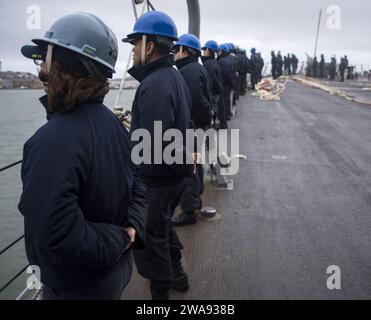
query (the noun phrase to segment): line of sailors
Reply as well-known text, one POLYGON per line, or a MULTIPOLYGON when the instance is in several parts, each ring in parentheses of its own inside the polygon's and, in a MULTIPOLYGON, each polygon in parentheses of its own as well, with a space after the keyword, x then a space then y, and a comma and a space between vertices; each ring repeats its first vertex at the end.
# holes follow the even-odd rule
POLYGON ((311 77, 322 78, 327 78, 329 74, 329 76, 331 81, 335 80, 337 74, 337 70, 339 70, 340 77, 340 81, 343 82, 345 81, 345 71, 349 66, 349 61, 347 55, 341 57, 341 61, 338 67, 337 60, 335 55, 331 56, 331 61, 328 67, 328 74, 326 71, 326 65, 325 58, 324 54, 321 54, 321 58, 319 62, 316 56, 312 62, 308 62, 306 75, 311 77))
MULTIPOLYGON (((119 299, 132 274, 134 258, 139 274, 150 281, 150 291, 153 300, 167 300, 170 288, 183 292, 189 289, 188 276, 182 266, 182 244, 173 226, 197 223, 196 211, 202 207, 203 173, 198 151, 199 145, 191 154, 187 148, 185 138, 182 146, 176 150, 185 159, 191 157, 191 164, 169 164, 155 161, 152 147, 151 162, 135 166, 131 159, 133 149, 141 143, 133 138, 138 129, 144 129, 154 138, 156 122, 161 122, 163 132, 174 128, 184 136, 187 129, 206 129, 213 125, 213 116, 220 120, 216 128, 225 129, 232 114, 232 106, 247 89, 247 73, 251 74, 252 87, 261 80, 264 62, 255 49, 251 49, 251 59, 247 59, 246 52, 230 44, 219 44, 209 40, 202 48, 196 36, 188 34, 179 37, 175 23, 165 12, 153 11, 145 14, 138 19, 133 30, 122 41, 133 46, 133 67, 127 72, 140 82, 133 101, 130 133, 102 102, 108 91, 107 79, 112 78, 118 54, 117 38, 99 17, 86 13, 71 14, 57 20, 43 38, 33 39, 35 45, 22 47, 24 57, 41 62, 39 76, 45 87, 46 95, 39 100, 47 111, 47 122, 25 143, 22 170, 23 190, 18 210, 24 215, 26 252, 30 264, 39 266, 44 287, 43 299, 119 299), (174 211, 179 204, 183 214, 174 219, 174 211), (198 62, 203 50, 203 66, 198 62)), ((161 147, 163 152, 171 142, 163 141, 161 147)))
MULTIPOLYGON (((164 115, 164 108, 174 109, 174 100, 180 93, 174 94, 174 98, 169 101, 156 98, 161 95, 166 97, 170 92, 185 91, 181 96, 184 103, 189 105, 191 128, 205 130, 211 127, 218 129, 228 129, 227 123, 233 115, 233 108, 240 96, 245 94, 247 89, 247 73, 251 74, 252 87, 261 80, 264 63, 255 49, 251 49, 251 59, 247 59, 246 52, 230 43, 220 44, 213 40, 208 40, 203 47, 196 35, 186 34, 179 37, 173 46, 167 41, 177 38, 176 28, 170 17, 158 12, 152 12, 141 17, 136 24, 133 33, 129 35, 127 41, 134 45, 134 53, 142 49, 149 36, 155 45, 168 43, 168 51, 174 55, 165 55, 154 61, 140 61, 128 72, 135 78, 142 82, 137 92, 133 108, 133 117, 131 130, 143 127, 142 123, 151 123, 155 119, 166 123, 168 119, 164 115), (166 61, 168 67, 173 59, 183 81, 175 80, 173 68, 156 70, 166 61), (170 33, 165 34, 159 30, 160 21, 172 26, 170 33), (149 69, 151 74, 143 79, 137 76, 139 69, 149 69), (151 105, 151 113, 139 112, 141 105, 151 105), (154 101, 161 101, 161 107, 154 105, 154 101), (145 27, 146 40, 142 38, 145 27), (165 79, 173 79, 169 84, 165 79), (152 94, 143 94, 149 90, 152 94), (151 23, 153 18, 157 23, 151 23)), ((142 175, 149 191, 149 218, 146 227, 146 246, 143 250, 133 252, 138 272, 145 278, 150 279, 152 299, 169 299, 169 288, 185 293, 189 288, 188 277, 182 266, 181 255, 182 244, 174 228, 197 223, 197 211, 202 208, 202 195, 204 191, 204 177, 203 166, 197 162, 203 141, 197 141, 196 151, 193 155, 197 169, 190 175, 186 175, 181 179, 172 183, 158 173, 158 169, 150 168, 148 172, 141 167, 142 175), (175 210, 179 205, 182 213, 175 217, 175 210)), ((154 130, 150 125, 145 129, 154 130)))
POLYGON ((295 54, 287 54, 287 56, 282 57, 282 55, 280 51, 279 50, 276 56, 275 51, 272 51, 271 54, 272 73, 273 79, 277 79, 283 75, 283 74, 288 75, 294 75, 297 73, 298 65, 299 61, 295 54))

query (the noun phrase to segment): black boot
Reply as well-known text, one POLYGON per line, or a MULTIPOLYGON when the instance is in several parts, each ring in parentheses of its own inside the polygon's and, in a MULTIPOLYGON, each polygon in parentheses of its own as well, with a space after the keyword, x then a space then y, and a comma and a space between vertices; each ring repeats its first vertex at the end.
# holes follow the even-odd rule
POLYGON ((166 281, 151 280, 151 285, 150 289, 152 298, 152 300, 169 300, 169 295, 170 283, 166 281))
POLYGON ((183 268, 181 262, 181 260, 177 261, 172 263, 172 272, 173 274, 171 282, 171 288, 179 292, 185 292, 189 290, 189 284, 188 277, 183 268))
POLYGON ((182 213, 177 217, 175 217, 173 221, 173 225, 176 227, 190 225, 195 224, 197 223, 197 219, 195 213, 193 212, 189 212, 191 213, 182 213))

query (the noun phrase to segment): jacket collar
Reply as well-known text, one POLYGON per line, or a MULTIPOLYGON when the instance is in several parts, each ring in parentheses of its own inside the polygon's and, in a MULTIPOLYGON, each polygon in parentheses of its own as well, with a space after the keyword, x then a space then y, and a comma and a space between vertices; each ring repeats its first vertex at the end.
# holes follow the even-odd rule
MULTIPOLYGON (((40 96, 39 100, 41 104, 42 104, 46 111, 46 117, 48 121, 49 121, 56 112, 54 112, 50 109, 48 101, 48 97, 49 96, 45 95, 41 97, 40 96)), ((104 100, 104 96, 99 96, 101 97, 97 97, 89 99, 78 105, 87 104, 102 104, 104 100)))
POLYGON ((162 68, 166 68, 171 67, 174 65, 174 55, 170 54, 168 55, 163 57, 151 63, 144 65, 138 65, 134 66, 130 69, 128 71, 129 74, 138 81, 141 82, 150 74, 162 68))
POLYGON ((175 61, 175 63, 176 67, 180 70, 181 69, 188 64, 193 63, 197 63, 198 61, 198 57, 196 56, 191 56, 175 61))
POLYGON ((229 56, 229 53, 227 53, 223 52, 220 56, 218 56, 217 60, 220 60, 229 56))
POLYGON ((53 113, 50 109, 48 103, 48 97, 49 96, 45 95, 41 97, 40 96, 39 100, 43 107, 45 108, 46 112, 46 117, 48 121, 50 120, 53 114, 53 113))
POLYGON ((208 57, 204 56, 201 57, 202 62, 204 63, 209 60, 215 60, 215 56, 213 55, 212 55, 208 57))

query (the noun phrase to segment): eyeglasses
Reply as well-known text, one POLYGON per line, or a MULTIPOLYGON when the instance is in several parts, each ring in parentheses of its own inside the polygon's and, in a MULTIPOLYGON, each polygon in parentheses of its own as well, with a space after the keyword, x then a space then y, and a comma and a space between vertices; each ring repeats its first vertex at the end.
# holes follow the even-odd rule
POLYGON ((40 66, 41 66, 41 64, 45 61, 41 60, 33 60, 35 65, 40 66))
POLYGON ((170 51, 174 54, 178 54, 176 53, 180 52, 181 48, 180 50, 180 47, 175 47, 177 48, 174 48, 170 51))
POLYGON ((129 43, 134 46, 136 46, 138 43, 142 38, 131 38, 130 40, 129 38, 129 43))

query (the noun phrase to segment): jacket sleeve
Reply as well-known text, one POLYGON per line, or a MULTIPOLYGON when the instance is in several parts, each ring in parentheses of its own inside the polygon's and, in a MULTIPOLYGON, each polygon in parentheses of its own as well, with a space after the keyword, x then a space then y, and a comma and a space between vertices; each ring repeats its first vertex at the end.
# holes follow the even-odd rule
POLYGON ((213 80, 213 91, 217 94, 221 94, 222 92, 222 83, 221 76, 219 70, 220 69, 216 67, 214 70, 212 78, 213 80))
POLYGON ((100 268, 111 267, 117 263, 130 241, 128 234, 123 227, 110 224, 88 222, 79 206, 79 195, 81 187, 88 178, 90 165, 89 157, 82 156, 80 152, 74 152, 81 148, 62 135, 55 134, 46 140, 26 144, 24 150, 24 161, 22 167, 22 176, 23 188, 19 208, 25 219, 25 228, 37 246, 51 252, 69 262, 93 268, 100 268))
POLYGON ((209 84, 206 72, 202 72, 200 76, 200 85, 197 91, 197 96, 193 98, 198 102, 198 104, 201 109, 200 111, 200 115, 203 120, 203 124, 206 125, 210 125, 211 121, 212 113, 212 107, 211 96, 209 88, 209 84))
POLYGON ((147 218, 148 202, 146 195, 146 188, 139 175, 139 170, 136 166, 134 177, 134 179, 128 210, 128 218, 127 222, 126 227, 133 226, 137 232, 136 239, 132 247, 134 249, 143 249, 145 246, 145 239, 144 235, 147 218))
POLYGON ((233 88, 235 87, 235 69, 233 64, 231 63, 229 64, 228 65, 228 70, 227 77, 229 86, 233 88))

